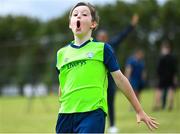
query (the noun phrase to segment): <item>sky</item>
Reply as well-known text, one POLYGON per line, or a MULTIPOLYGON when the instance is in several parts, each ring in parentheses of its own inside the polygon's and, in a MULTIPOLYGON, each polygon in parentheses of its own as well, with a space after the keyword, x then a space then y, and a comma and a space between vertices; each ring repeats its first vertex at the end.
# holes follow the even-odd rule
MULTIPOLYGON (((79 1, 81 1, 79 0, 0 0, 0 16, 5 16, 9 14, 14 15, 23 15, 37 18, 43 21, 45 21, 58 17, 62 15, 69 9, 79 1)), ((103 5, 108 3, 112 4, 116 2, 116 0, 81 0, 82 1, 90 2, 90 3, 94 4, 103 5)), ((158 0, 160 4, 165 3, 163 2, 167 0, 158 0)), ((123 0, 125 1, 132 2, 136 0, 134 0, 123 0)))

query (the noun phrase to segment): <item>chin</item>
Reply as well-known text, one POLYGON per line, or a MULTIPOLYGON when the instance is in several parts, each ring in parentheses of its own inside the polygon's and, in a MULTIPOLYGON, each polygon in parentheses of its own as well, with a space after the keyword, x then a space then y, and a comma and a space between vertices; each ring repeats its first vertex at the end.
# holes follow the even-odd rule
POLYGON ((81 31, 75 31, 75 34, 77 35, 81 35, 85 32, 81 31))

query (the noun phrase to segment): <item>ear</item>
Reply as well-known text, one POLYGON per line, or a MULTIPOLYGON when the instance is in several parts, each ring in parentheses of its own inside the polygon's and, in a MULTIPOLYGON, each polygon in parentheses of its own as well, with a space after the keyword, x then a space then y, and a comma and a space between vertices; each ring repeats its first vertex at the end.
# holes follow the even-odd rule
POLYGON ((97 22, 96 21, 92 21, 92 23, 90 27, 90 29, 95 29, 97 26, 97 22))

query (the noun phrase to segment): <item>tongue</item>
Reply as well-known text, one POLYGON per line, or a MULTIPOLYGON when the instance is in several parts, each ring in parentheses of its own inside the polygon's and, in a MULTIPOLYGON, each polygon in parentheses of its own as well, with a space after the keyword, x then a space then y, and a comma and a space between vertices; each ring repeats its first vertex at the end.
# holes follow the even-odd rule
POLYGON ((80 21, 77 21, 77 28, 80 28, 80 21))

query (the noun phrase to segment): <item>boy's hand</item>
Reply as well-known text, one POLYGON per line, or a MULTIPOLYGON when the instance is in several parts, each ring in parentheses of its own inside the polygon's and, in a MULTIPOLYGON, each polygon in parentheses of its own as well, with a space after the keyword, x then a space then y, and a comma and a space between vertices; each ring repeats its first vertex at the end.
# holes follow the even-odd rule
POLYGON ((136 26, 139 20, 139 18, 138 14, 134 14, 132 17, 131 22, 132 26, 136 26))
POLYGON ((149 116, 143 111, 141 112, 136 114, 137 119, 137 123, 140 123, 142 121, 146 124, 151 131, 154 129, 157 129, 159 124, 159 123, 154 120, 156 119, 149 116))

